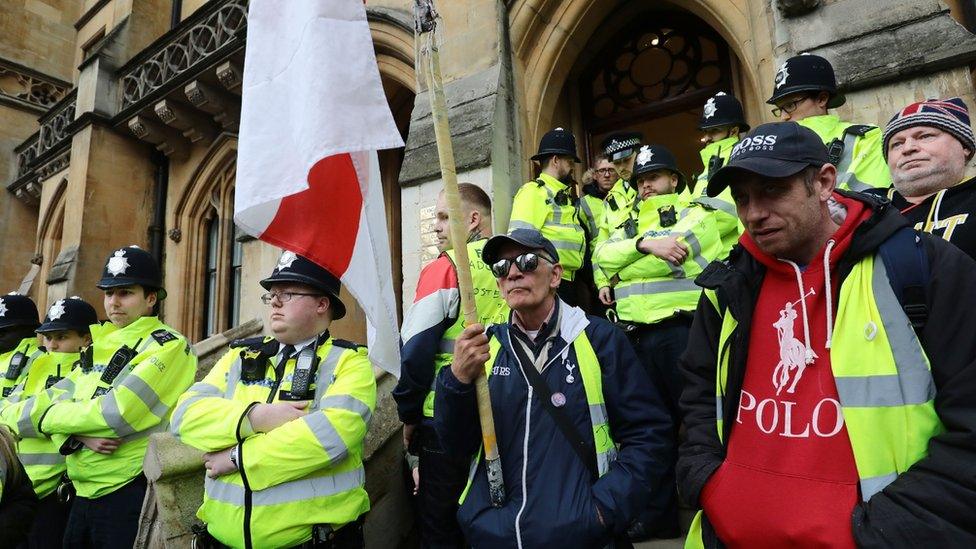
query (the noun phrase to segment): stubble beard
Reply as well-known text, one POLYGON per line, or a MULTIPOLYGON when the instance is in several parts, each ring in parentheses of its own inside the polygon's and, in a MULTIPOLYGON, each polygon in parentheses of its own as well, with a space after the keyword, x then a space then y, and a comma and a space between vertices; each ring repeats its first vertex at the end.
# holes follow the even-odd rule
POLYGON ((896 170, 892 170, 892 182, 898 192, 904 197, 920 197, 927 196, 954 185, 961 181, 965 167, 964 165, 957 171, 953 165, 932 163, 930 166, 907 173, 896 170))

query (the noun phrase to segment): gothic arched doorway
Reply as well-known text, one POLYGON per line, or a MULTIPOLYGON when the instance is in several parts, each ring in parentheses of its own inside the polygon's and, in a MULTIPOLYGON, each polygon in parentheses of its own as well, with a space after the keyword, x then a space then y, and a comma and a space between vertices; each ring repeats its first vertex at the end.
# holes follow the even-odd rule
POLYGON ((708 97, 720 91, 733 92, 733 74, 732 59, 726 41, 702 20, 686 11, 644 11, 612 34, 612 39, 592 51, 598 51, 587 63, 577 79, 584 148, 590 158, 599 151, 600 143, 607 134, 618 131, 633 130, 643 132, 645 142, 665 145, 676 155, 680 169, 689 177, 701 169, 697 126, 703 105, 708 97))

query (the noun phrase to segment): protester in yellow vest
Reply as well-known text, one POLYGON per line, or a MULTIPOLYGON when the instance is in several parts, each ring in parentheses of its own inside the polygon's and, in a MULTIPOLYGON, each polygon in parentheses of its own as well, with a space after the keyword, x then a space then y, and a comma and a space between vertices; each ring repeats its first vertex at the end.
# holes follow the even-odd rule
POLYGON ((142 470, 149 435, 164 429, 177 398, 192 384, 197 362, 186 339, 156 316, 159 300, 165 298, 160 267, 149 253, 133 245, 115 250, 106 261, 98 287, 103 290, 105 311, 110 323, 91 326, 92 344, 81 354, 81 364, 54 386, 26 400, 17 433, 21 438, 48 437, 60 445, 60 452, 66 455, 67 472, 77 493, 69 517, 63 544, 67 547, 129 547, 136 537, 141 509, 147 486, 142 470))
MULTIPOLYGON (((639 200, 632 209, 631 217, 597 249, 595 257, 609 275, 620 279, 615 287, 616 315, 627 330, 637 355, 652 381, 664 396, 674 427, 670 441, 676 452, 681 416, 678 405, 683 384, 678 369, 678 358, 685 349, 692 316, 701 291, 693 280, 709 262, 719 257, 722 248, 713 213, 704 206, 689 203, 675 192, 685 185, 685 179, 678 169, 673 154, 664 146, 646 145, 637 154, 635 173, 639 200)), ((673 460, 668 463, 667 476, 663 485, 653 490, 650 507, 643 512, 629 532, 632 542, 653 538, 674 538, 679 536, 678 503, 673 460)))
POLYGON ((687 434, 677 469, 681 494, 699 508, 685 547, 969 547, 976 544, 976 524, 972 519, 976 490, 971 464, 976 460, 976 417, 971 396, 976 390, 976 341, 958 330, 976 323, 976 262, 943 240, 914 230, 889 203, 866 194, 835 190, 837 173, 820 138, 810 129, 788 122, 761 125, 743 137, 727 164, 710 178, 708 192, 713 197, 729 185, 747 232, 727 261, 712 263, 696 280, 704 289, 682 364, 687 385, 681 399, 687 434))
MULTIPOLYGON (((401 377, 393 393, 400 419, 404 424, 404 447, 419 458, 417 486, 421 544, 426 547, 464 547, 464 539, 457 523, 457 501, 464 486, 470 464, 469 459, 459 459, 441 447, 433 427, 435 378, 442 367, 450 365, 456 339, 465 326, 454 251, 450 239, 449 215, 443 190, 435 206, 435 230, 441 255, 423 269, 418 280, 414 302, 405 315, 401 332, 401 377)), ((485 325, 508 321, 508 306, 501 297, 494 277, 481 256, 486 240, 492 235, 491 201, 487 194, 475 184, 461 183, 458 188, 466 233, 468 237, 467 252, 479 322, 485 325)))
MULTIPOLYGON (((606 137, 602 144, 604 153, 612 162, 618 177, 605 199, 602 219, 598 224, 599 231, 597 239, 591 244, 594 251, 616 230, 629 218, 632 207, 637 200, 637 192, 634 185, 633 176, 637 150, 641 147, 642 134, 638 132, 617 132, 606 137)), ((608 308, 614 304, 610 279, 597 263, 594 268, 594 281, 597 288, 600 302, 608 308)))
MULTIPOLYGON (((77 297, 58 300, 51 306, 43 322, 36 330, 42 340, 46 352, 35 360, 23 382, 16 387, 8 398, 0 404, 0 423, 17 432, 18 424, 29 398, 51 387, 66 377, 80 362, 80 351, 91 344, 90 326, 98 322, 94 307, 77 297)), ((66 473, 65 456, 59 452, 60 443, 46 437, 22 439, 18 445, 18 454, 32 483, 33 488, 40 501, 36 517, 26 543, 25 548, 43 549, 61 546, 70 510, 70 500, 66 501, 56 492, 66 473)))
POLYGON ((828 161, 836 166, 838 173, 837 189, 857 191, 863 191, 873 188, 888 188, 891 184, 891 179, 883 153, 882 132, 878 127, 841 121, 837 116, 828 113, 828 109, 840 107, 846 102, 845 96, 838 91, 833 68, 829 61, 822 57, 810 53, 788 58, 776 73, 773 94, 767 102, 773 106, 772 115, 784 121, 794 121, 816 132, 828 149, 828 161))
POLYGON ((310 542, 343 549, 363 547, 362 517, 371 507, 364 488, 363 443, 376 402, 375 376, 364 347, 330 337, 329 326, 347 312, 339 296, 341 283, 334 275, 306 258, 286 250, 271 275, 260 283, 268 291, 261 299, 271 307, 269 325, 274 336, 235 341, 206 377, 183 395, 173 414, 170 431, 185 443, 203 451, 206 474, 203 503, 196 515, 206 523, 206 530, 197 533, 199 547, 214 547, 214 542, 236 548, 292 547, 310 542))
POLYGON ((35 330, 38 325, 38 313, 36 305, 30 297, 11 292, 9 295, 0 296, 0 372, 3 376, 0 380, 0 403, 10 395, 14 387, 25 379, 33 361, 43 354, 43 350, 38 348, 38 340, 35 330))
POLYGON ((558 252, 560 261, 565 265, 559 290, 561 298, 572 304, 579 304, 586 288, 579 288, 574 283, 576 271, 582 267, 587 250, 586 235, 581 223, 572 175, 573 164, 581 162, 576 153, 576 141, 572 133, 562 128, 555 128, 544 135, 541 139, 538 152, 531 158, 542 167, 538 178, 523 185, 514 197, 509 229, 528 228, 537 230, 553 242, 558 252))
POLYGON ((617 538, 626 543, 626 527, 645 504, 649 486, 658 486, 672 449, 667 440, 670 422, 659 393, 647 378, 624 335, 608 323, 558 299, 555 292, 562 275, 555 247, 536 230, 520 229, 494 237, 484 246, 483 259, 489 264, 512 311, 509 321, 489 328, 479 324, 467 326, 458 339, 451 368, 443 368, 437 377, 435 426, 446 450, 475 460, 458 514, 459 522, 471 547, 607 547, 617 538), (473 379, 487 373, 503 479, 508 496, 499 508, 491 504, 485 466, 477 452, 481 437, 473 379))
POLYGON ((685 196, 689 199, 712 209, 717 229, 722 239, 723 250, 719 257, 726 257, 731 249, 737 242, 743 230, 742 224, 738 219, 734 202, 728 189, 724 190, 719 196, 713 198, 708 196, 706 190, 708 177, 723 166, 727 162, 732 150, 739 140, 741 134, 749 131, 750 127, 745 121, 741 104, 736 97, 720 92, 706 101, 699 124, 699 129, 703 135, 702 142, 706 145, 700 152, 703 169, 696 179, 693 190, 689 187, 685 196))

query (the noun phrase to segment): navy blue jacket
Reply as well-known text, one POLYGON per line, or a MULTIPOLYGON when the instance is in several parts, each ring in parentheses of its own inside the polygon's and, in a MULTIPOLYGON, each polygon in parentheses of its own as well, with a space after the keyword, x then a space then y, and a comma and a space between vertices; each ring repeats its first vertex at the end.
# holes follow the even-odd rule
MULTIPOLYGON (((550 360, 541 374, 552 393, 561 392, 567 397, 563 409, 592 448, 592 426, 579 367, 568 370, 579 363, 570 343, 585 332, 600 362, 604 397, 612 436, 619 447, 617 459, 606 474, 596 481, 535 395, 530 398, 530 387, 513 350, 508 325, 494 325, 489 334, 502 342, 489 379, 490 394, 507 498, 505 505, 496 509, 490 505, 484 459, 479 461, 470 490, 458 513, 459 523, 472 547, 504 548, 509 547, 600 547, 622 532, 646 505, 651 490, 658 487, 673 453, 670 441, 671 422, 661 394, 651 383, 625 335, 602 318, 584 315, 583 311, 560 302, 556 305, 561 309, 559 333, 549 353, 550 360), (597 519, 597 506, 606 524, 604 528, 597 519), (566 381, 572 372, 573 383, 566 381)), ((437 379, 435 427, 445 449, 473 457, 482 443, 473 384, 460 383, 449 368, 442 369, 437 379)))

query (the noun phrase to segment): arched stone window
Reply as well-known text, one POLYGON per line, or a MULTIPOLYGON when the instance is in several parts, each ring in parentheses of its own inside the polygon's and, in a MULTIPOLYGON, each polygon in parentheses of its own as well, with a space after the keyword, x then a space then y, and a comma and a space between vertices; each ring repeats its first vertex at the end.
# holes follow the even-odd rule
POLYGON ((167 283, 172 289, 170 294, 174 301, 168 304, 183 331, 195 341, 229 329, 239 323, 241 291, 242 245, 233 221, 237 142, 235 137, 226 135, 217 139, 189 182, 174 208, 174 229, 170 231, 170 239, 178 242, 172 248, 176 261, 169 261, 170 268, 167 283))

